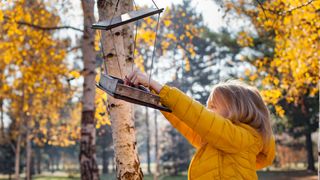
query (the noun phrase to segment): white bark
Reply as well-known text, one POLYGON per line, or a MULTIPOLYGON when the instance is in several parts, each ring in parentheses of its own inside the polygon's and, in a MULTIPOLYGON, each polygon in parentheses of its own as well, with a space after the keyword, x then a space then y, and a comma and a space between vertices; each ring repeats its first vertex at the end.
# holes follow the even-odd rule
POLYGON ((16 143, 15 154, 15 179, 18 180, 20 179, 20 155, 21 145, 20 147, 21 141, 21 136, 19 133, 18 138, 16 143))
MULTIPOLYGON (((133 180, 142 179, 143 174, 142 173, 136 147, 136 141, 134 123, 133 119, 134 115, 133 109, 133 105, 124 101, 115 99, 109 96, 108 97, 108 108, 110 112, 112 133, 115 155, 116 163, 117 179, 128 179, 133 180)), ((121 26, 112 30, 113 36, 108 32, 102 31, 102 38, 106 57, 104 57, 107 64, 108 72, 111 75, 122 78, 131 71, 133 61, 132 56, 133 50, 132 25, 124 25, 126 26, 121 26)), ((117 0, 98 0, 99 21, 109 18, 111 18, 114 11, 117 0)), ((118 12, 115 13, 115 16, 119 15, 122 13, 132 10, 132 0, 122 0, 119 5, 118 12)))
POLYGON ((96 133, 94 117, 95 111, 95 105, 94 107, 95 99, 95 65, 96 67, 95 61, 96 55, 94 51, 94 30, 91 29, 91 25, 95 22, 94 15, 94 0, 81 0, 82 5, 84 22, 84 32, 81 46, 83 56, 84 68, 83 100, 82 105, 83 105, 81 121, 81 136, 80 153, 79 160, 80 158, 81 180, 99 180, 99 172, 96 160, 96 133))
POLYGON ((156 161, 155 162, 155 167, 156 165, 154 176, 154 180, 158 180, 158 179, 160 172, 159 163, 160 159, 159 152, 159 142, 158 129, 157 114, 157 110, 154 110, 154 115, 155 131, 155 157, 156 161))

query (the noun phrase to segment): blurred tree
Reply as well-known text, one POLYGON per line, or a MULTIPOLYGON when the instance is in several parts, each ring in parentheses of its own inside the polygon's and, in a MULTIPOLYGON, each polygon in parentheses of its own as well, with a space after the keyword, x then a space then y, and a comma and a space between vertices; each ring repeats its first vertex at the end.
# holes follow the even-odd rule
POLYGON ((1 142, 0 147, 1 151, 0 152, 0 173, 2 174, 9 175, 9 179, 11 180, 11 175, 14 174, 15 170, 15 165, 14 158, 11 157, 14 157, 14 152, 10 144, 9 143, 5 143, 1 142))
POLYGON ((112 138, 111 127, 108 125, 103 125, 105 126, 101 126, 98 130, 97 128, 97 154, 99 154, 102 160, 102 172, 103 174, 107 174, 110 173, 108 168, 110 160, 112 160, 113 155, 112 138))
POLYGON ((49 136, 47 127, 59 125, 59 113, 67 101, 72 95, 72 90, 68 85, 67 79, 71 76, 64 60, 66 52, 64 50, 69 44, 66 39, 60 39, 56 38, 50 28, 44 27, 57 27, 61 19, 55 13, 54 8, 49 9, 46 7, 54 4, 35 1, 22 1, 7 2, 6 6, 1 6, 0 51, 1 55, 0 62, 1 76, 0 90, 4 93, 5 97, 0 97, 8 103, 7 112, 10 116, 13 124, 10 129, 10 138, 16 141, 15 152, 16 156, 16 179, 19 179, 20 155, 20 147, 22 138, 26 138, 26 170, 27 178, 30 179, 30 172, 31 154, 32 150, 31 143, 40 131, 49 136))
POLYGON ((94 0, 86 1, 88 0, 82 0, 81 2, 82 4, 84 24, 84 30, 82 42, 82 51, 84 66, 83 75, 84 73, 83 94, 82 105, 81 128, 80 149, 80 153, 79 157, 80 161, 81 179, 86 180, 99 180, 99 172, 96 160, 96 138, 95 115, 95 70, 96 66, 95 59, 96 56, 94 48, 94 42, 95 34, 93 29, 91 29, 91 25, 95 22, 94 13, 94 0))
POLYGON ((160 158, 160 162, 162 166, 165 171, 168 170, 171 175, 175 175, 176 176, 181 172, 188 170, 189 162, 190 164, 191 150, 191 145, 170 125, 165 128, 164 132, 166 135, 163 139, 161 144, 162 146, 162 153, 160 158))
POLYGON ((162 32, 166 32, 161 42, 161 46, 168 49, 162 49, 162 51, 169 51, 165 57, 170 59, 171 66, 175 69, 174 73, 175 73, 170 84, 177 87, 183 91, 191 94, 196 99, 205 105, 209 92, 210 94, 210 85, 214 84, 219 78, 219 69, 214 70, 213 66, 218 64, 215 53, 217 48, 209 39, 203 36, 204 32, 208 30, 204 25, 202 17, 191 4, 191 0, 184 0, 181 5, 173 6, 171 8, 164 18, 163 21, 165 25, 162 32))
POLYGON ((155 169, 154 180, 158 180, 160 173, 160 168, 159 163, 160 159, 159 152, 159 131, 158 127, 159 129, 158 122, 158 111, 156 110, 154 110, 154 126, 155 132, 154 136, 155 142, 154 146, 155 152, 155 169))

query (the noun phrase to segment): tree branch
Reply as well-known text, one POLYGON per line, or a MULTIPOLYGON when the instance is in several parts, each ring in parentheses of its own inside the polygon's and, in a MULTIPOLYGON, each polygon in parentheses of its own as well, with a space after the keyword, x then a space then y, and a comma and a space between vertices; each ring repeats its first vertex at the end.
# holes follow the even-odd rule
MULTIPOLYGON (((46 27, 38 25, 37 25, 30 23, 22 21, 16 21, 17 24, 24 25, 38 29, 43 30, 55 30, 68 29, 72 29, 80 32, 84 32, 83 30, 75 27, 69 26, 60 26, 50 27, 46 27)), ((10 20, 10 18, 6 16, 4 16, 4 19, 10 20)))
POLYGON ((293 8, 287 11, 283 12, 280 13, 283 14, 291 13, 291 12, 304 7, 307 6, 313 2, 315 1, 313 0, 309 0, 309 1, 299 6, 293 8))
POLYGON ((309 0, 309 1, 305 3, 300 5, 300 6, 295 7, 287 11, 276 11, 272 9, 268 9, 264 8, 261 2, 259 1, 261 0, 256 0, 256 1, 259 5, 267 19, 266 13, 265 15, 265 11, 268 11, 278 15, 282 15, 283 16, 296 10, 304 7, 309 5, 315 1, 313 0, 309 0))
POLYGON ((265 10, 261 2, 259 1, 261 0, 256 0, 258 3, 263 12, 266 19, 267 20, 268 19, 266 14, 265 11, 265 10))
POLYGON ((76 46, 74 47, 73 47, 67 50, 67 53, 71 52, 75 50, 77 50, 81 48, 81 46, 76 46))

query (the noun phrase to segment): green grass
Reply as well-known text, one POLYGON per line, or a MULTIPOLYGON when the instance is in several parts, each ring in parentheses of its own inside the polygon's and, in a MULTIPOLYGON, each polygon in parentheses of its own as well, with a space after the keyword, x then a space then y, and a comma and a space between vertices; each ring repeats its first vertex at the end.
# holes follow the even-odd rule
POLYGON ((80 180, 80 178, 78 177, 70 178, 72 177, 61 177, 47 176, 37 176, 31 179, 40 180, 80 180))
MULTIPOLYGON (((157 179, 162 180, 187 180, 187 176, 161 176, 157 179)), ((116 179, 114 175, 103 175, 102 174, 101 179, 106 180, 112 180, 116 179)), ((145 175, 143 179, 146 180, 153 180, 153 176, 151 175, 145 175)))
MULTIPOLYGON (((48 175, 36 175, 35 177, 34 175, 32 179, 37 180, 80 180, 80 179, 79 175, 76 175, 76 177, 61 176, 53 175, 52 176, 48 175)), ((187 176, 162 176, 158 178, 160 179, 158 180, 187 180, 187 176)), ((100 179, 105 180, 114 180, 116 179, 114 174, 105 174, 101 176, 100 179)), ((153 180, 153 176, 151 175, 145 175, 143 179, 146 180, 153 180)), ((7 180, 7 178, 0 178, 0 180, 7 180)), ((21 179, 23 179, 22 177, 21 179)))
MULTIPOLYGON (((258 172, 259 180, 267 180, 271 179, 282 180, 292 179, 299 180, 317 180, 317 173, 315 172, 309 172, 302 170, 298 171, 262 171, 258 172)), ((80 180, 80 176, 81 175, 77 174, 72 177, 69 176, 65 174, 56 175, 58 174, 51 175, 49 174, 47 175, 39 175, 33 176, 33 180, 80 180)), ((187 176, 181 176, 183 175, 179 176, 163 176, 159 177, 159 180, 187 180, 187 176)), ((105 174, 100 177, 101 180, 114 180, 116 179, 114 174, 105 174)), ((143 179, 146 180, 153 180, 153 177, 150 175, 145 175, 143 179)), ((6 176, 0 176, 0 180, 7 180, 6 176)))

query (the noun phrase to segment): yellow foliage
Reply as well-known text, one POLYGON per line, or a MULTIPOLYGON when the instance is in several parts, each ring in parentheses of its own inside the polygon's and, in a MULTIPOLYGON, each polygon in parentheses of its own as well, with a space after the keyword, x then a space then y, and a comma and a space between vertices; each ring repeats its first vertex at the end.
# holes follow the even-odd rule
POLYGON ((135 65, 143 72, 145 72, 144 63, 143 65, 144 61, 143 58, 140 54, 138 57, 137 55, 134 61, 135 65))
POLYGON ((100 38, 101 36, 100 31, 97 33, 95 33, 94 43, 94 47, 95 51, 100 51, 100 45, 99 47, 100 43, 100 38))
POLYGON ((69 73, 71 77, 72 77, 76 79, 80 77, 81 76, 79 72, 74 70, 69 73))
POLYGON ((164 20, 163 22, 165 26, 169 27, 171 25, 171 21, 169 20, 164 20))
MULTIPOLYGON (((108 113, 107 108, 108 108, 107 103, 107 94, 98 88, 96 88, 95 105, 95 112, 96 128, 100 128, 102 125, 106 125, 106 124, 110 125, 111 124, 108 113)), ((97 73, 96 79, 96 83, 100 78, 100 73, 97 73)))
POLYGON ((243 31, 239 33, 237 38, 237 42, 240 46, 244 47, 249 46, 253 46, 253 41, 252 37, 251 37, 245 32, 243 31))
POLYGON ((250 69, 246 69, 245 71, 245 75, 248 76, 252 73, 251 72, 250 69))
POLYGON ((166 36, 167 38, 172 40, 175 41, 177 40, 176 36, 172 33, 170 33, 166 34, 166 36))
POLYGON ((161 44, 162 48, 167 49, 168 49, 168 48, 170 45, 170 43, 166 41, 162 41, 161 44))
MULTIPOLYGON (((176 46, 177 50, 183 54, 188 56, 192 58, 196 56, 195 47, 194 49, 193 41, 194 37, 200 35, 204 30, 203 28, 199 28, 191 23, 187 24, 183 22, 182 18, 177 22, 173 24, 173 20, 176 16, 175 12, 181 12, 181 16, 186 18, 186 14, 184 9, 179 9, 174 12, 167 9, 163 16, 161 18, 161 23, 163 23, 165 27, 161 33, 160 38, 161 36, 160 44, 158 40, 158 42, 162 47, 157 49, 160 54, 165 54, 169 48, 176 46), (181 29, 183 29, 182 33, 177 33, 181 29)), ((141 22, 141 25, 138 30, 137 45, 137 49, 143 49, 143 52, 135 51, 135 63, 140 69, 144 71, 144 60, 147 60, 151 57, 149 57, 153 50, 155 34, 156 23, 156 19, 148 18, 146 20, 141 22)), ((188 72, 190 69, 190 63, 187 59, 184 68, 188 72)))
MULTIPOLYGON (((3 14, 1 10, 0 11, 0 22, 2 22, 4 18, 3 19, 3 14)), ((0 5, 1 5, 1 4, 0 3, 0 5)))
MULTIPOLYGON (((68 86, 66 79, 70 74, 76 76, 77 72, 70 72, 65 61, 66 53, 65 49, 68 44, 64 39, 58 39, 54 36, 53 31, 46 31, 22 24, 19 22, 26 22, 45 27, 53 27, 59 25, 60 19, 54 12, 56 12, 54 6, 48 7, 41 1, 31 1, 27 4, 22 0, 10 1, 10 6, 4 7, 1 6, 0 13, 0 72, 8 72, 5 78, 2 78, 2 73, 0 73, 0 84, 6 84, 0 89, 0 93, 5 92, 4 98, 10 100, 10 113, 18 119, 14 122, 16 127, 26 124, 28 129, 32 130, 35 143, 39 144, 44 143, 46 139, 50 139, 49 134, 60 133, 59 129, 61 124, 61 120, 60 113, 72 96, 74 92, 68 86), (37 139, 37 134, 42 134, 44 139, 37 139), (7 19, 2 19, 4 14, 7 19), (38 124, 40 128, 35 128, 38 124)), ((64 132, 61 132, 59 141, 62 142, 69 138, 64 132)))
MULTIPOLYGON (((276 0, 272 1, 265 1, 263 4, 265 11, 260 8, 252 9, 246 9, 245 1, 241 4, 233 3, 226 3, 227 12, 234 9, 236 13, 248 15, 257 31, 258 35, 264 37, 270 34, 267 38, 272 39, 274 44, 273 57, 270 56, 258 59, 254 64, 256 68, 256 72, 245 71, 246 76, 253 81, 260 77, 262 84, 265 89, 261 92, 267 102, 274 105, 279 116, 284 116, 284 110, 278 106, 279 99, 286 99, 287 102, 293 102, 297 103, 302 98, 308 96, 312 97, 319 93, 319 67, 320 43, 319 39, 320 33, 320 15, 318 11, 320 8, 320 1, 313 1, 306 6, 298 7, 310 1, 305 0, 301 1, 297 0, 287 1, 289 0, 276 0)), ((245 32, 239 32, 237 39, 237 43, 244 47, 253 46, 253 39, 245 32)))
POLYGON ((275 105, 275 109, 277 114, 281 117, 283 118, 285 113, 285 112, 281 106, 277 105, 275 105))
POLYGON ((179 37, 179 38, 182 42, 184 40, 185 36, 184 34, 179 37))
POLYGON ((111 125, 110 119, 109 116, 107 109, 108 108, 107 103, 107 94, 99 89, 97 87, 96 89, 95 106, 96 107, 95 112, 96 128, 99 128, 104 125, 111 125))
POLYGON ((190 71, 190 61, 187 59, 185 59, 185 69, 187 72, 190 71))

